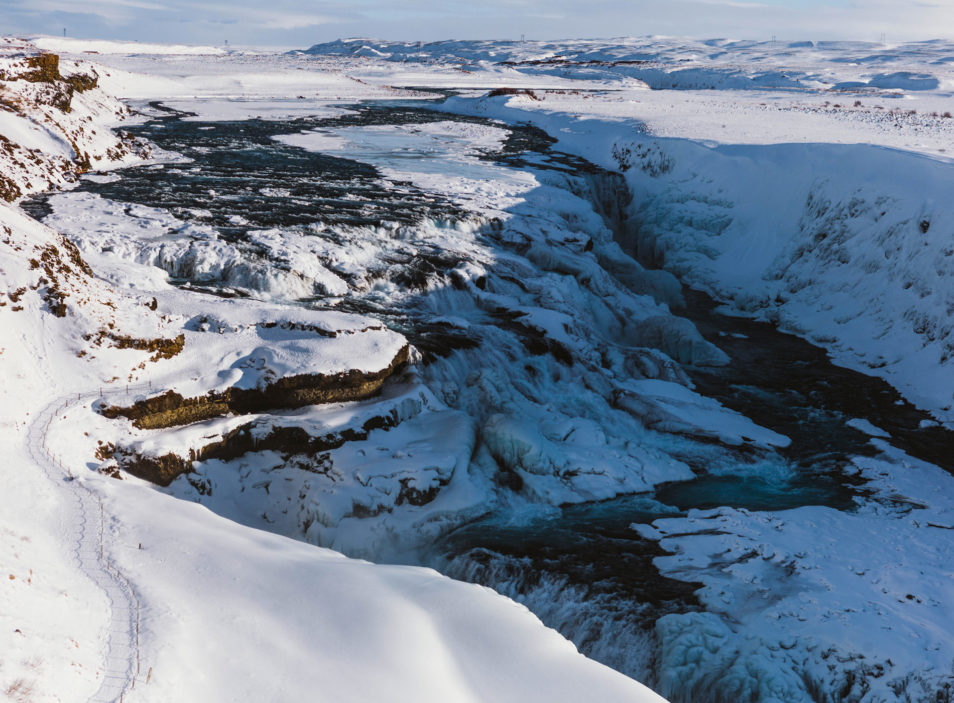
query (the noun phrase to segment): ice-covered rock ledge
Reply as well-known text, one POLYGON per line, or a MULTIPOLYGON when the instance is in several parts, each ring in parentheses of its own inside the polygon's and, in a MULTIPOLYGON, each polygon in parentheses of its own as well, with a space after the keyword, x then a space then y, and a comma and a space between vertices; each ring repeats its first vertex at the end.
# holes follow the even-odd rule
MULTIPOLYGON (((100 411, 106 418, 126 418, 138 429, 157 429, 175 427, 229 415, 236 416, 299 408, 317 404, 361 400, 377 394, 387 379, 409 362, 410 348, 403 337, 372 320, 357 316, 310 312, 301 308, 296 315, 261 304, 250 303, 242 306, 224 304, 216 311, 221 318, 202 313, 188 321, 181 340, 189 347, 187 377, 170 383, 168 387, 127 404, 105 404, 100 411), (268 315, 261 322, 241 324, 234 319, 257 313, 268 315), (226 309, 231 306, 237 314, 231 317, 226 309)), ((207 446, 198 448, 185 445, 172 452, 152 457, 120 448, 116 453, 122 468, 161 485, 168 485, 175 477, 190 470, 192 461, 216 456, 207 446)), ((277 440, 275 429, 267 436, 277 440)), ((269 442, 262 443, 261 449, 270 448, 269 442)), ((231 454, 237 451, 233 442, 231 454)))
POLYGON ((954 420, 954 328, 950 313, 954 292, 954 249, 950 241, 954 218, 949 196, 954 187, 954 162, 874 145, 830 144, 716 145, 683 139, 652 138, 635 119, 589 117, 590 104, 578 97, 540 93, 535 101, 525 96, 451 99, 444 109, 537 124, 559 139, 557 148, 581 155, 609 169, 621 171, 633 193, 628 244, 642 261, 675 272, 684 282, 728 302, 736 312, 772 321, 827 348, 837 363, 885 378, 915 403, 944 420, 954 420))
MULTIPOLYGON (((176 426, 230 414, 246 414, 274 409, 296 408, 311 404, 363 399, 376 393, 387 378, 409 360, 410 350, 404 338, 371 320, 354 316, 355 327, 327 331, 324 327, 272 316, 248 326, 230 323, 229 329, 217 326, 215 332, 191 330, 195 319, 189 321, 183 339, 194 346, 190 351, 190 361, 205 373, 175 382, 166 390, 134 401, 131 405, 108 405, 101 410, 107 418, 126 417, 138 428, 153 429, 176 426)), ((209 330, 208 316, 199 315, 198 328, 209 330)), ((325 315, 319 313, 313 316, 323 323, 325 315)), ((273 316, 284 311, 273 310, 273 316)))

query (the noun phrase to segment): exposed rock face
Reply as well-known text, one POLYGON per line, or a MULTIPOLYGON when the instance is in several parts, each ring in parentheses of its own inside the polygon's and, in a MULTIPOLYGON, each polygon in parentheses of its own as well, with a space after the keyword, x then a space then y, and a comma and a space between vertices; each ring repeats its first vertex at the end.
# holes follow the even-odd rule
POLYGON ((27 65, 31 70, 20 75, 19 78, 30 82, 41 82, 52 83, 61 79, 59 68, 59 56, 51 53, 42 53, 36 56, 31 56, 26 59, 27 65))
POLYGON ((63 282, 71 277, 83 279, 93 278, 93 273, 75 245, 64 237, 60 237, 60 248, 53 244, 48 244, 39 251, 39 257, 29 259, 30 270, 39 269, 45 274, 38 283, 41 288, 41 294, 50 312, 59 317, 65 317, 68 310, 66 301, 70 294, 63 282))
MULTIPOLYGON (((189 449, 186 457, 171 452, 157 456, 147 455, 125 447, 111 447, 108 455, 117 462, 120 468, 134 475, 162 486, 167 486, 179 475, 191 472, 193 463, 214 459, 229 461, 252 452, 273 451, 286 456, 297 455, 313 456, 342 446, 347 442, 366 439, 370 431, 394 426, 401 421, 396 415, 372 417, 359 428, 346 428, 340 431, 316 435, 311 434, 302 427, 292 426, 273 426, 269 432, 262 437, 255 433, 257 422, 246 423, 226 433, 221 437, 201 447, 189 449)), ((407 501, 415 504, 412 498, 409 494, 407 501)))
POLYGON ((331 544, 343 521, 374 516, 414 514, 413 508, 437 501, 457 470, 468 467, 476 443, 476 426, 466 414, 446 409, 420 381, 418 368, 395 374, 373 399, 237 417, 218 418, 183 427, 132 433, 101 446, 96 456, 105 462, 99 471, 132 474, 168 488, 170 495, 199 496, 214 510, 227 506, 223 513, 237 519, 265 515, 274 530, 325 545, 331 544))
POLYGON ((63 78, 73 89, 77 93, 81 93, 92 89, 98 87, 98 76, 94 74, 77 74, 63 78))
POLYGON ((133 475, 161 486, 167 486, 177 477, 192 470, 192 461, 171 453, 156 457, 125 453, 121 450, 115 450, 113 456, 118 462, 120 467, 133 475))
POLYGON ((113 333, 104 333, 100 330, 100 335, 107 337, 117 349, 134 349, 142 351, 148 351, 152 353, 151 361, 157 361, 161 359, 169 359, 177 355, 183 350, 185 343, 185 337, 182 333, 171 339, 163 338, 146 339, 138 338, 127 335, 120 335, 113 333))
POLYGON ((127 417, 139 429, 161 429, 206 420, 230 414, 246 414, 277 409, 292 409, 314 404, 358 400, 370 397, 378 392, 386 379, 408 362, 410 347, 405 345, 386 368, 376 372, 366 373, 354 370, 336 374, 303 374, 281 378, 260 389, 230 388, 222 392, 211 392, 203 396, 187 398, 178 393, 171 391, 134 403, 131 407, 111 406, 103 408, 101 412, 107 418, 127 417))
POLYGON ((12 125, 22 120, 33 125, 42 137, 38 142, 22 144, 17 141, 16 131, 0 136, 0 198, 10 203, 25 195, 74 182, 77 175, 102 165, 144 156, 149 152, 146 145, 125 135, 112 133, 108 130, 91 128, 90 120, 112 121, 129 113, 127 107, 98 90, 99 76, 93 67, 80 68, 72 62, 66 62, 66 76, 61 71, 60 57, 55 54, 40 51, 29 43, 15 40, 0 43, 0 111, 10 114, 12 125), (87 97, 79 95, 91 91, 87 97))
MULTIPOLYGON (((12 202, 18 199, 22 194, 21 188, 10 178, 4 174, 0 174, 0 199, 8 202, 12 202)), ((0 134, 0 149, 8 155, 13 155, 15 151, 13 144, 4 136, 0 134)))
POLYGON ((21 80, 31 83, 39 83, 48 84, 56 89, 47 92, 45 98, 48 103, 66 113, 70 112, 73 93, 78 92, 84 92, 98 86, 98 76, 94 74, 79 74, 68 76, 61 75, 59 68, 59 55, 44 52, 34 56, 25 57, 25 71, 9 73, 0 70, 0 80, 8 81, 21 80))

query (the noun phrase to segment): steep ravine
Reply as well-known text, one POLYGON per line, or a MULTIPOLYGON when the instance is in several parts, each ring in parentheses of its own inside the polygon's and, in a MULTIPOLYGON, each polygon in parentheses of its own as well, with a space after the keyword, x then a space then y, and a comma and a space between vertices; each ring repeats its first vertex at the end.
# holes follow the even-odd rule
MULTIPOLYGON (((360 403, 333 406, 334 424, 317 409, 272 413, 263 411, 296 406, 276 399, 247 408, 256 418, 218 416, 243 410, 227 399, 194 416, 159 406, 112 412, 148 421, 175 457, 169 492, 202 503, 234 519, 357 555, 430 564, 452 576, 488 585, 524 603, 589 655, 652 685, 668 679, 656 624, 662 616, 702 612, 695 581, 662 576, 653 561, 665 554, 657 541, 631 529, 702 507, 781 512, 811 505, 849 514, 868 491, 852 458, 878 454, 867 435, 845 423, 861 417, 892 434, 911 455, 938 462, 952 439, 880 381, 835 367, 819 349, 761 323, 721 316, 710 299, 681 287, 671 274, 646 269, 618 245, 633 246, 629 194, 621 177, 550 150, 550 140, 536 129, 509 127, 502 148, 475 156, 500 172, 532 172, 536 183, 502 213, 451 202, 447 195, 404 181, 387 180, 369 164, 289 147, 270 138, 306 130, 391 129, 407 140, 421 139, 417 126, 439 129, 448 116, 384 106, 336 120, 202 124, 164 116, 139 131, 193 158, 192 163, 133 169, 116 181, 84 184, 78 193, 50 198, 50 216, 74 230, 84 252, 160 265, 182 286, 225 296, 269 297, 287 304, 371 315, 405 335, 421 354, 408 370, 375 387, 360 403), (108 216, 115 232, 147 220, 160 223, 162 250, 135 240, 112 241, 96 225, 108 216), (323 268, 302 288, 288 283, 292 273, 317 261, 323 268), (197 420, 192 444, 159 428, 197 420), (681 413, 651 392, 679 393, 681 413), (90 221, 69 220, 70 208, 81 206, 90 221), (750 419, 725 413, 712 399, 750 419)), ((493 134, 501 126, 472 118, 453 128, 493 134)), ((714 681, 709 701, 731 700, 730 683, 714 681)), ((679 703, 691 696, 670 681, 666 694, 679 703)), ((144 459, 133 451, 129 466, 144 459)))
MULTIPOLYGON (((691 320, 705 337, 727 353, 731 361, 726 366, 683 366, 698 391, 793 439, 791 446, 777 450, 784 471, 709 473, 703 463, 692 463, 697 479, 663 485, 649 495, 565 507, 529 519, 497 514, 489 515, 453 531, 427 553, 427 563, 456 578, 487 585, 527 605, 548 624, 575 642, 584 653, 656 687, 663 675, 653 623, 666 613, 685 613, 702 609, 692 592, 701 585, 662 577, 651 562, 664 551, 635 533, 630 525, 722 506, 760 511, 782 511, 814 504, 851 512, 854 496, 865 493, 865 481, 858 476, 852 457, 878 455, 869 435, 845 423, 862 417, 892 436, 892 444, 912 455, 952 470, 949 448, 954 445, 954 434, 932 422, 929 414, 915 408, 885 381, 832 364, 825 351, 798 337, 780 332, 771 324, 719 313, 719 304, 700 291, 684 289, 673 310, 691 320)), ((622 243, 633 243, 635 227, 626 220, 631 198, 621 177, 594 169, 582 190, 622 243)), ((730 701, 712 680, 708 691, 680 691, 678 687, 665 692, 674 701, 730 701)), ((830 700, 862 700, 835 694, 830 700)))

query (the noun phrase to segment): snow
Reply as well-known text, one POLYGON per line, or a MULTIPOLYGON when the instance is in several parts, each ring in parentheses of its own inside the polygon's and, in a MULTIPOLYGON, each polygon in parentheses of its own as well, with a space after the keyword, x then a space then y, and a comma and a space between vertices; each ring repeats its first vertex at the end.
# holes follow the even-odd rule
POLYGON ((869 421, 863 418, 853 418, 846 423, 846 424, 870 436, 885 439, 890 439, 890 434, 874 425, 869 421))
MULTIPOLYGON (((344 108, 331 106, 314 100, 292 99, 269 100, 253 99, 246 97, 236 97, 224 99, 209 99, 201 101, 201 113, 184 118, 188 121, 231 121, 251 119, 284 120, 302 116, 317 117, 338 117, 352 112, 344 108)), ((193 100, 163 100, 163 106, 188 113, 197 106, 193 100)))
POLYGON ((884 456, 854 461, 875 494, 861 501, 855 514, 812 506, 773 514, 723 508, 710 511, 691 511, 687 517, 659 520, 639 532, 658 540, 671 555, 655 560, 664 574, 705 584, 697 593, 707 612, 665 616, 656 625, 668 671, 660 692, 703 691, 714 685, 765 701, 811 701, 813 686, 829 690, 840 686, 862 696, 851 676, 863 675, 865 700, 892 699, 900 690, 917 699, 950 664, 948 623, 954 615, 949 567, 951 544, 947 531, 954 523, 954 507, 942 486, 950 483, 950 476, 883 444, 884 456), (831 646, 841 654, 838 667, 804 653, 824 651, 831 646), (886 676, 869 676, 880 669, 886 676))
POLYGON ((655 379, 644 379, 627 383, 627 394, 620 399, 623 406, 645 418, 650 427, 697 436, 713 436, 730 445, 736 445, 748 442, 764 445, 784 447, 790 445, 790 440, 784 436, 755 424, 750 419, 726 409, 713 399, 704 397, 677 383, 655 379))
MULTIPOLYGON (((254 300, 224 300, 174 288, 151 263, 107 256, 81 240, 101 278, 88 272, 58 232, 29 218, 15 206, 0 203, 0 268, 4 273, 0 357, 5 383, 0 390, 0 441, 7 457, 0 470, 5 489, 0 519, 4 581, 2 691, 15 699, 66 700, 95 696, 111 700, 258 700, 269 699, 463 701, 579 700, 590 695, 613 701, 662 701, 639 683, 582 656, 568 640, 543 626, 526 608, 483 588, 455 582, 425 568, 374 565, 299 541, 246 527, 126 475, 122 482, 94 470, 102 465, 93 459, 106 419, 93 412, 99 401, 125 403, 167 387, 191 393, 234 384, 247 388, 291 373, 381 369, 405 343, 403 337, 368 317, 254 300), (150 352, 118 348, 110 334, 148 340, 173 338, 182 333, 189 351, 169 359, 152 360, 150 352), (52 315, 56 299, 64 302, 65 315, 52 315)), ((376 418, 383 406, 409 416, 390 436, 391 464, 368 459, 329 510, 341 513, 372 486, 393 499, 402 471, 410 470, 410 485, 420 491, 462 469, 471 451, 460 435, 474 432, 469 417, 420 397, 420 387, 403 393, 393 387, 373 408, 336 405, 318 413, 292 413, 292 424, 331 428, 376 418), (428 401, 434 404, 425 423, 410 417, 428 401)), ((474 495, 463 476, 443 500, 458 515, 474 495)), ((76 116, 106 136, 114 113, 78 110, 76 116)), ((34 139, 35 127, 7 119, 11 138, 34 139)), ((142 232, 148 242, 171 224, 145 209, 161 221, 142 232)), ((352 465, 367 451, 356 443, 342 447, 352 465)), ((90 200, 65 195, 80 220, 90 200)), ((56 153, 35 160, 50 175, 56 153)), ((196 443, 208 426, 187 429, 196 443)), ((226 431, 235 420, 227 417, 215 429, 226 431)), ((119 164, 97 153, 102 167, 119 164)), ((61 181, 30 184, 34 191, 61 181)), ((24 170, 7 172, 27 183, 24 170)), ((31 88, 13 83, 29 100, 31 88)))
POLYGON ((481 587, 457 583, 427 569, 375 565, 233 523, 198 505, 159 495, 145 486, 105 485, 109 509, 120 517, 115 553, 135 582, 142 585, 145 664, 153 671, 148 684, 138 683, 137 696, 149 702, 183 698, 182 680, 190 681, 188 700, 286 700, 505 701, 540 700, 575 701, 591 696, 614 701, 662 701, 659 697, 621 675, 582 657, 564 638, 546 629, 523 607, 481 587), (228 642, 227 657, 218 654, 228 642))
POLYGON ((275 137, 277 141, 317 152, 345 155, 375 165, 384 177, 394 180, 407 180, 426 190, 445 193, 461 204, 502 210, 520 201, 519 197, 539 184, 532 175, 480 161, 474 158, 484 152, 492 152, 499 148, 506 135, 503 129, 482 125, 449 121, 418 125, 391 125, 368 128, 350 128, 275 137))
MULTIPOLYGON (((71 534, 62 522, 64 508, 71 499, 44 477, 34 465, 24 446, 26 411, 12 402, 5 392, 1 446, 5 457, 0 475, 4 483, 3 509, 0 514, 0 574, 4 607, 0 613, 0 650, 4 653, 0 679, 0 688, 12 701, 18 698, 57 701, 91 696, 96 688, 94 676, 101 663, 101 651, 105 641, 103 629, 109 611, 105 596, 93 583, 85 579, 75 564, 71 534)), ((22 358, 15 361, 10 357, 18 353, 5 345, 2 361, 6 379, 11 372, 25 375, 31 371, 22 358)))
POLYGON ((163 210, 141 206, 128 207, 88 193, 64 193, 51 201, 54 211, 48 222, 51 226, 69 230, 82 251, 116 282, 147 289, 152 285, 161 288, 169 287, 164 276, 150 284, 162 270, 172 277, 190 278, 199 282, 222 282, 235 287, 255 290, 274 298, 294 299, 308 297, 317 293, 342 294, 348 289, 340 274, 320 264, 321 242, 306 234, 261 230, 254 233, 253 243, 268 252, 272 262, 285 261, 285 267, 265 265, 241 255, 210 226, 183 220, 163 210), (130 260, 139 265, 131 276, 129 269, 130 260))
POLYGON ((2 133, 14 142, 28 149, 35 149, 51 155, 58 155, 69 158, 74 153, 66 140, 57 138, 54 133, 42 128, 35 122, 24 116, 9 112, 1 112, 0 117, 0 129, 2 133))
MULTIPOLYGON (((950 314, 951 144, 954 45, 944 41, 900 45, 702 41, 658 37, 604 41, 395 43, 338 41, 292 55, 43 38, 42 46, 76 53, 63 70, 84 72, 93 57, 102 90, 82 94, 67 119, 36 110, 0 112, 0 131, 22 150, 4 168, 28 193, 72 182, 59 174, 79 133, 98 168, 119 165, 106 155, 119 106, 107 94, 164 104, 212 121, 342 115, 356 100, 435 100, 408 85, 462 89, 439 109, 498 119, 499 125, 443 120, 427 124, 332 128, 277 137, 283 144, 360 160, 377 167, 384 182, 404 181, 452 200, 468 217, 393 230, 357 228, 332 241, 285 229, 259 230, 251 237, 267 262, 251 263, 241 247, 181 215, 74 192, 57 195, 47 225, 70 234, 99 277, 64 273, 69 315, 53 318, 30 260, 59 235, 2 204, 6 240, 0 265, 8 288, 0 346, 5 486, 0 525, 5 600, 0 687, 50 701, 95 691, 103 679, 110 607, 71 549, 78 521, 96 515, 70 509, 75 487, 40 474, 24 426, 44 408, 58 409, 47 445, 104 505, 107 556, 133 584, 141 606, 139 698, 180 700, 183 679, 193 700, 311 699, 346 700, 661 700, 642 686, 590 660, 514 602, 422 569, 350 560, 324 547, 376 558, 399 555, 496 506, 498 473, 520 477, 522 500, 537 507, 610 498, 693 477, 691 463, 714 475, 780 471, 778 454, 791 440, 692 389, 680 365, 719 365, 732 361, 677 313, 682 297, 673 275, 640 267, 628 253, 716 296, 731 312, 772 322, 826 347, 836 362, 883 377, 942 422, 954 421, 950 314), (316 295, 392 301, 486 343, 395 378, 378 399, 216 419, 166 431, 142 431, 93 413, 93 396, 128 402, 172 387, 189 396, 300 373, 382 369, 407 340, 368 316, 311 310, 287 303, 316 295), (161 491, 127 475, 121 483, 94 471, 96 440, 116 441, 148 457, 197 449, 247 425, 257 440, 286 427, 316 438, 352 430, 353 438, 324 452, 326 465, 264 449, 230 461, 208 459, 161 491), (557 147, 621 174, 612 194, 627 226, 617 233, 594 207, 612 186, 567 167, 526 171, 483 160, 518 122, 533 122, 558 140, 557 147), (408 293, 384 263, 434 250, 457 257, 440 285, 408 293), (149 340, 184 334, 188 353, 164 361, 82 339, 109 326, 149 340), (235 287, 251 299, 217 300, 171 286, 169 276, 235 287), (551 344, 546 355, 530 355, 491 316, 500 313, 530 338, 551 344), (535 94, 483 97, 486 88, 533 88, 535 94), (438 494, 424 506, 401 502, 414 492, 438 494), (554 347, 572 358, 572 367, 552 360, 554 347), (63 414, 54 400, 81 395, 63 414), (337 336, 298 334, 300 325, 337 336), (742 450, 759 458, 741 467, 742 450)), ((866 483, 851 512, 818 506, 760 512, 726 507, 662 519, 636 529, 668 552, 654 561, 664 576, 698 584, 703 611, 669 614, 655 623, 660 692, 675 699, 807 702, 830 690, 861 701, 932 697, 950 671, 952 477, 892 447, 889 433, 858 416, 845 424, 868 435, 877 455, 851 458, 853 477, 866 483)))
MULTIPOLYGON (((113 96, 147 103, 158 98, 169 99, 171 104, 217 119, 241 119, 245 117, 320 114, 333 109, 336 104, 347 104, 364 99, 434 99, 433 95, 390 85, 382 81, 367 81, 343 72, 339 66, 316 66, 299 58, 255 51, 243 51, 220 56, 166 56, 159 54, 118 53, 102 54, 95 57, 100 67, 100 85, 113 96)), ((80 54, 85 61, 90 55, 80 54)))
POLYGON ((226 53, 224 49, 210 46, 171 44, 161 44, 133 41, 99 40, 80 39, 69 37, 47 36, 40 35, 28 37, 30 43, 41 49, 52 52, 98 54, 112 54, 133 55, 140 54, 163 55, 221 55, 226 53))

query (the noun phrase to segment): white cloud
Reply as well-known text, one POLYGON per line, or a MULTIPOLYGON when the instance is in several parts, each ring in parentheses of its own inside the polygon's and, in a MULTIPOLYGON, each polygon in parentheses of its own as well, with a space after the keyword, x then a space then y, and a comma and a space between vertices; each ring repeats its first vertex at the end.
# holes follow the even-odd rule
POLYGON ((523 34, 533 38, 582 37, 659 34, 706 37, 729 36, 764 39, 773 35, 794 39, 838 38, 875 40, 885 31, 892 40, 954 36, 954 0, 480 0, 325 0, 233 0, 27 0, 0 0, 0 13, 7 31, 54 33, 67 24, 73 36, 109 37, 157 41, 221 42, 226 37, 234 42, 303 45, 353 35, 400 39, 475 38, 513 38, 523 34))
POLYGON ((124 8, 152 10, 164 10, 165 6, 159 3, 147 2, 143 0, 88 0, 80 4, 72 0, 31 0, 30 9, 34 11, 43 11, 72 13, 107 14, 112 11, 120 10, 124 8))
POLYGON ((279 14, 265 20, 263 26, 270 29, 286 30, 316 26, 337 22, 336 18, 319 15, 309 15, 279 14))

